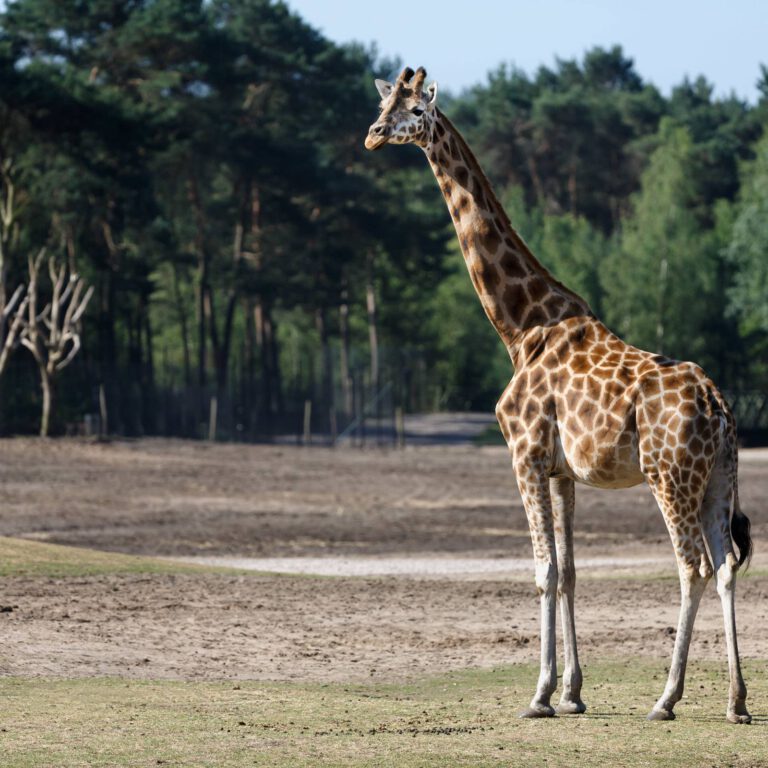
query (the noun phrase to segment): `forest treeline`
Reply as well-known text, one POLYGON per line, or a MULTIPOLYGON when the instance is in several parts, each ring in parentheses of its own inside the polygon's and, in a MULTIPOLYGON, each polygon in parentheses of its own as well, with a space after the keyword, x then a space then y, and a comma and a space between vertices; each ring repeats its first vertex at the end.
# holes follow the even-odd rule
MULTIPOLYGON (((341 432, 362 413, 384 415, 391 410, 490 409, 511 375, 508 357, 480 309, 456 246, 449 217, 420 150, 412 147, 367 154, 362 142, 378 106, 373 77, 391 78, 400 65, 363 46, 333 44, 282 4, 267 0, 14 0, 0 14, 0 350, 0 427, 5 434, 38 431, 48 366, 51 431, 73 430, 101 418, 101 430, 127 435, 158 434, 253 439, 299 430, 308 418, 314 431, 341 432), (24 298, 34 286, 35 310, 24 298)), ((666 97, 644 80, 620 47, 591 49, 580 61, 563 60, 530 74, 502 64, 483 84, 450 97, 450 83, 441 83, 441 104, 473 147, 515 224, 540 259, 564 282, 584 296, 610 327, 638 346, 700 362, 725 389, 739 396, 765 391, 768 372, 768 69, 755 72, 761 96, 757 105, 717 95, 703 78, 684 81, 666 97)))

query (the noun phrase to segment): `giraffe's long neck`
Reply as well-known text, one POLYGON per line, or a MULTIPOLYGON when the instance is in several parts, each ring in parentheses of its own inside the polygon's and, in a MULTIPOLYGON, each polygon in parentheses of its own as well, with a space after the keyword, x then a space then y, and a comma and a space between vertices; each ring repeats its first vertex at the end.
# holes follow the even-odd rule
POLYGON ((507 347, 514 362, 526 331, 534 328, 550 326, 568 317, 593 315, 587 303, 556 280, 534 257, 522 239, 513 228, 471 150, 450 121, 439 110, 435 115, 431 140, 424 148, 453 220, 468 270, 485 312, 507 347))

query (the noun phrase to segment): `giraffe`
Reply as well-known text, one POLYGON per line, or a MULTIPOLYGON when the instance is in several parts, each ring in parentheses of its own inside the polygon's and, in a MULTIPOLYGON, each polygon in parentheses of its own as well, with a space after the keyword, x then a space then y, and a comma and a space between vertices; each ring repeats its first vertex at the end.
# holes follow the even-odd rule
POLYGON ((508 350, 515 373, 496 405, 496 415, 508 447, 530 530, 541 613, 541 663, 536 693, 520 717, 548 717, 585 712, 575 630, 573 532, 575 482, 602 488, 621 488, 647 482, 661 511, 674 547, 681 589, 681 609, 666 688, 648 715, 649 720, 673 720, 675 704, 682 698, 689 643, 703 589, 715 573, 723 611, 729 671, 728 722, 750 723, 737 645, 734 596, 736 571, 751 557, 750 523, 738 505, 736 424, 725 399, 699 366, 631 347, 612 333, 594 314, 585 300, 556 280, 532 254, 510 222, 467 143, 437 105, 437 83, 424 87, 426 70, 405 68, 394 82, 374 81, 381 99, 379 116, 370 127, 364 146, 371 151, 388 144, 415 144, 424 150, 453 220, 468 271, 484 310, 508 350), (561 697, 555 708, 550 700, 557 687, 555 629, 557 603, 562 619, 564 667, 561 697))

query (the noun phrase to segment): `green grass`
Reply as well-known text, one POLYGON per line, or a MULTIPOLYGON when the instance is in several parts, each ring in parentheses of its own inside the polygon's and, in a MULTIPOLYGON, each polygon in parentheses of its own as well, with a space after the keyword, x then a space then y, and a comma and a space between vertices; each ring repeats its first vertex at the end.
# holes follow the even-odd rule
POLYGON ((16 576, 59 577, 80 577, 106 574, 187 573, 254 573, 229 569, 174 562, 160 559, 37 542, 18 538, 0 537, 0 577, 16 576))
POLYGON ((750 727, 729 725, 724 718, 726 683, 723 665, 696 664, 689 670, 688 697, 678 704, 678 721, 652 724, 643 719, 664 685, 663 662, 634 661, 587 664, 584 697, 590 707, 586 716, 533 721, 514 718, 514 712, 528 702, 538 671, 530 665, 450 674, 402 685, 141 682, 111 679, 60 680, 0 678, 0 752, 4 768, 63 766, 220 766, 377 766, 397 768, 436 766, 667 766, 676 768, 698 766, 768 766, 768 664, 750 661, 745 665, 755 723, 750 727))

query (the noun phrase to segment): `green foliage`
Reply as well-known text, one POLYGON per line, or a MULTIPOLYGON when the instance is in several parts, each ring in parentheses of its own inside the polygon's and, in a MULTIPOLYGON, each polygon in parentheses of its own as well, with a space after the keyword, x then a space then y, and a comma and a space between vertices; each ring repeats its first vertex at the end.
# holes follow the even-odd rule
POLYGON ((734 205, 724 208, 723 217, 727 216, 732 232, 730 240, 721 252, 725 257, 732 276, 728 290, 728 318, 738 323, 745 355, 751 362, 750 366, 754 379, 764 384, 768 377, 768 280, 768 136, 764 136, 756 146, 754 161, 745 166, 740 198, 734 205))
POLYGON ((737 205, 732 237, 727 248, 728 261, 736 268, 733 285, 729 293, 731 311, 740 318, 745 333, 768 332, 768 135, 756 145, 755 159, 745 170, 741 196, 737 205))
POLYGON ((522 72, 502 67, 490 75, 487 87, 475 87, 455 107, 457 125, 468 125, 467 135, 493 181, 503 187, 512 184, 524 188, 526 202, 554 215, 566 213, 588 219, 591 224, 607 234, 617 227, 630 193, 638 187, 638 166, 645 153, 640 138, 654 132, 666 105, 654 87, 645 85, 619 47, 608 50, 596 48, 586 54, 584 62, 558 60, 556 69, 541 68, 534 79, 522 72))
POLYGON ((603 286, 601 280, 609 248, 609 240, 591 225, 587 219, 569 214, 544 216, 536 253, 540 255, 540 259, 558 279, 587 300, 593 311, 600 317, 603 313, 603 286))
MULTIPOLYGON (((44 245, 68 258, 97 290, 86 317, 83 353, 62 378, 61 408, 68 421, 99 410, 104 391, 111 431, 203 435, 211 396, 217 395, 223 434, 257 437, 293 427, 306 397, 328 400, 316 412, 350 408, 350 387, 370 386, 369 338, 378 340, 381 385, 390 384, 404 407, 491 408, 510 375, 509 360, 477 301, 455 245, 447 214, 420 152, 412 147, 366 154, 361 141, 377 107, 372 78, 390 75, 397 65, 358 45, 336 46, 282 3, 268 0, 84 0, 75 4, 43 0, 15 0, 0 11, 0 161, 11 163, 18 217, 5 251, 9 286, 23 281, 27 255, 44 245)), ((765 99, 753 107, 733 98, 717 99, 705 79, 685 80, 667 99, 642 79, 620 47, 590 49, 581 60, 560 60, 531 74, 504 65, 458 99, 443 93, 440 101, 475 150, 517 227, 544 264, 632 342, 702 362, 728 386, 761 387, 765 373, 758 361, 768 347, 765 252, 766 141, 754 148, 767 116, 765 99)), ((36 422, 27 365, 16 353, 4 379, 4 423, 18 429, 36 422)))
POLYGON ((696 194, 690 171, 694 146, 688 130, 677 126, 670 120, 663 120, 659 134, 658 144, 642 177, 642 190, 634 199, 634 215, 628 222, 618 245, 610 255, 604 275, 608 322, 630 342, 640 347, 675 357, 699 359, 707 347, 701 332, 703 319, 710 307, 706 299, 714 287, 714 265, 691 208, 696 194), (703 299, 694 303, 687 300, 692 294, 703 299))
POLYGON ((434 338, 435 367, 439 389, 439 406, 452 410, 491 410, 511 377, 511 364, 508 354, 478 303, 460 251, 457 244, 452 251, 452 273, 439 284, 432 300, 430 328, 434 338))

